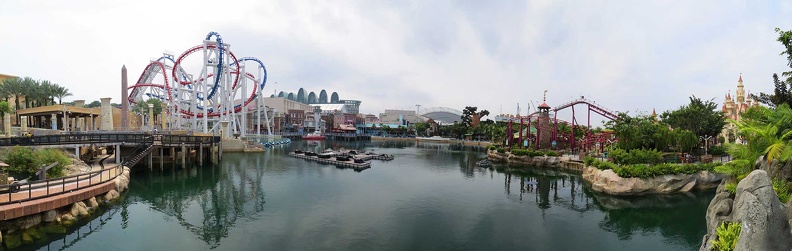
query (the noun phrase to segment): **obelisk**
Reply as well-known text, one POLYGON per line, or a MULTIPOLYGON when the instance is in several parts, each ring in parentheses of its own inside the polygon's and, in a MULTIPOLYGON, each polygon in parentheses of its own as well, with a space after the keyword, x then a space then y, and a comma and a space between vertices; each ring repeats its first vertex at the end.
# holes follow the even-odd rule
POLYGON ((121 98, 121 124, 122 130, 129 130, 129 120, 128 116, 129 112, 128 91, 127 69, 126 69, 125 64, 122 68, 121 73, 122 77, 121 90, 122 97, 121 98))

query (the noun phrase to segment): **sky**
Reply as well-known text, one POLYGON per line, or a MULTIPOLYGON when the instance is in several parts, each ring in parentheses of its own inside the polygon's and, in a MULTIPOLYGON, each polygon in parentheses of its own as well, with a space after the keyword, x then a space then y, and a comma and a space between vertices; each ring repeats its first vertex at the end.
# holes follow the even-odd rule
MULTIPOLYGON (((792 1, 382 1, 163 1, 159 0, 113 1, 0 1, 0 73, 48 80, 69 88, 74 95, 64 100, 84 99, 90 101, 109 96, 117 103, 121 98, 121 66, 128 67, 130 85, 136 81, 147 64, 167 51, 177 55, 194 46, 200 45, 210 31, 218 32, 237 57, 256 57, 266 65, 268 80, 263 92, 268 96, 280 91, 297 93, 300 87, 318 93, 323 89, 338 92, 341 99, 362 100, 361 112, 378 114, 385 109, 415 110, 417 105, 423 107, 448 107, 461 110, 468 105, 494 113, 516 113, 518 102, 524 115, 528 105, 541 103, 543 90, 547 90, 547 104, 556 106, 583 96, 611 110, 632 114, 675 109, 687 103, 691 95, 721 103, 727 91, 734 94, 740 73, 749 92, 773 92, 772 74, 788 70, 774 27, 792 31, 792 1)), ((569 116, 571 111, 559 111, 560 117, 569 116)))

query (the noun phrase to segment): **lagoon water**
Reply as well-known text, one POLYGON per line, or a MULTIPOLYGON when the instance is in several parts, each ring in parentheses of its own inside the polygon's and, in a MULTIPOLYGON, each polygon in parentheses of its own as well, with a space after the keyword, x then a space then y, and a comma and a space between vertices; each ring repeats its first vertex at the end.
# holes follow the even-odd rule
POLYGON ((129 190, 117 204, 106 208, 69 229, 65 235, 49 236, 36 244, 16 249, 67 250, 454 250, 697 250, 705 230, 704 214, 713 192, 642 198, 622 198, 595 194, 582 183, 579 174, 549 170, 506 172, 476 167, 474 162, 485 157, 483 149, 439 144, 404 142, 324 142, 315 149, 330 147, 362 148, 395 155, 394 161, 372 160, 372 168, 359 172, 288 157, 288 150, 315 148, 299 141, 262 153, 226 154, 219 165, 155 168, 150 171, 144 168, 133 173, 129 190))

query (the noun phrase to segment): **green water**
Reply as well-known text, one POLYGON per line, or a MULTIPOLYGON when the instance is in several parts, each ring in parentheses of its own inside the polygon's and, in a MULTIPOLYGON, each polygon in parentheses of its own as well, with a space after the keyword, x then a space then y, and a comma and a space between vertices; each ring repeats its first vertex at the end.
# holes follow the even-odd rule
POLYGON ((355 147, 395 155, 394 161, 373 161, 372 168, 359 172, 288 157, 288 150, 310 148, 302 142, 294 142, 288 146, 261 153, 227 154, 218 166, 158 169, 135 171, 128 191, 119 203, 70 228, 66 235, 50 236, 46 239, 20 249, 69 250, 424 250, 697 250, 705 230, 704 213, 713 193, 628 199, 595 194, 582 184, 580 175, 549 170, 512 172, 508 173, 475 167, 475 161, 485 157, 481 149, 435 144, 417 144, 413 142, 329 142, 318 147, 355 147))

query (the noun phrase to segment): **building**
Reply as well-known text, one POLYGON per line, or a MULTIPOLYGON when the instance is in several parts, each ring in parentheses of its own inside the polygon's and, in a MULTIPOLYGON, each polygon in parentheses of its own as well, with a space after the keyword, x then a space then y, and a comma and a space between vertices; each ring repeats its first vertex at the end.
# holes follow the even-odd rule
POLYGON ((311 111, 314 109, 311 105, 282 97, 274 97, 266 98, 265 96, 264 101, 267 107, 274 109, 275 112, 283 113, 287 113, 288 110, 294 110, 311 111))
MULTIPOLYGON (((360 105, 362 102, 358 100, 342 100, 337 92, 333 92, 328 99, 327 91, 323 90, 318 95, 313 92, 308 93, 304 88, 300 88, 297 93, 286 93, 282 91, 277 94, 277 97, 274 93, 270 98, 282 98, 306 104, 313 105, 339 104, 343 105, 343 109, 345 113, 349 113, 358 114, 360 105)), ((342 110, 340 107, 335 110, 342 110)))
MULTIPOLYGON (((736 100, 731 96, 730 91, 726 94, 722 108, 726 118, 731 119, 736 121, 740 121, 743 113, 747 111, 750 107, 759 105, 758 102, 751 99, 750 94, 746 94, 741 74, 738 80, 738 82, 736 93, 736 100)), ((738 129, 733 123, 727 123, 720 135, 726 142, 733 142, 738 134, 738 129)))
POLYGON ((411 110, 386 110, 382 113, 381 112, 379 117, 380 123, 387 124, 391 124, 404 125, 417 123, 424 122, 424 120, 421 116, 417 115, 415 111, 411 110))

